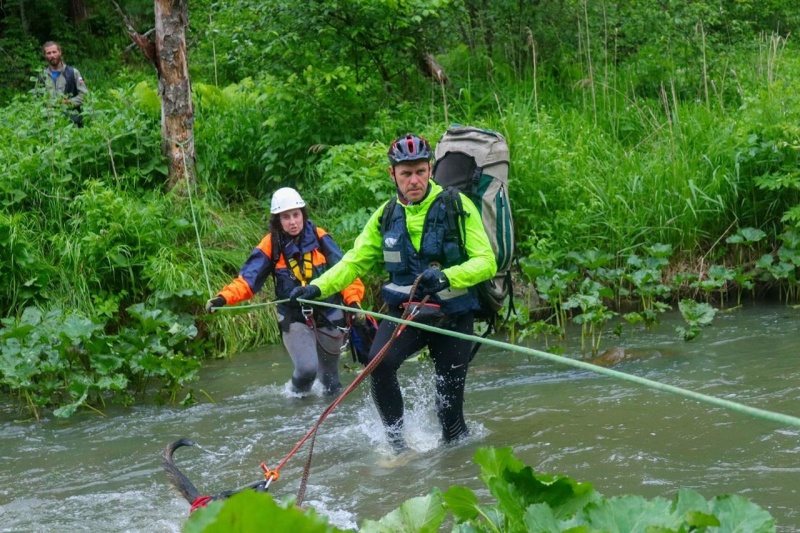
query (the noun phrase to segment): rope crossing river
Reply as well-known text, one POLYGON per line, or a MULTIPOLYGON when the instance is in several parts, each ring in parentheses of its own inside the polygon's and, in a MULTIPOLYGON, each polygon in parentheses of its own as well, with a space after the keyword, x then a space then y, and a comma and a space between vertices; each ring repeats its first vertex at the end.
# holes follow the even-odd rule
MULTIPOLYGON (((710 396, 685 389, 576 360, 528 348, 473 335, 466 335, 445 330, 424 324, 396 318, 380 313, 365 311, 365 313, 378 318, 397 322, 459 338, 465 339, 511 351, 530 355, 556 363, 583 369, 640 385, 720 407, 736 412, 769 421, 800 428, 800 418, 767 410, 752 407, 736 402, 710 396)), ((193 222, 197 235, 199 252, 204 271, 209 294, 213 296, 210 285, 208 272, 194 212, 194 207, 192 203, 193 222)), ((259 304, 242 305, 220 308, 226 310, 252 308, 273 305, 288 301, 281 300, 259 304)), ((346 312, 352 312, 352 308, 324 302, 299 299, 299 301, 311 304, 340 309, 346 312)), ((184 167, 184 175, 191 200, 191 192, 192 184, 184 167)))
MULTIPOLYGON (((715 397, 645 378, 621 372, 589 363, 521 346, 486 338, 449 331, 426 324, 413 321, 413 316, 398 318, 380 313, 368 311, 359 311, 379 319, 392 321, 400 324, 395 333, 399 335, 405 327, 410 326, 495 347, 507 351, 520 353, 536 357, 558 364, 589 371, 624 381, 635 383, 645 387, 670 393, 685 398, 724 408, 728 410, 786 426, 800 427, 800 418, 785 414, 753 407, 736 402, 715 397)), ((380 361, 381 357, 376 356, 335 401, 328 406, 318 420, 308 432, 279 464, 275 470, 270 470, 262 461, 261 465, 267 485, 279 478, 281 469, 306 441, 310 440, 310 446, 297 497, 298 504, 303 501, 311 464, 316 431, 327 416, 343 399, 349 393, 363 381, 380 361)), ((349 313, 353 312, 353 308, 321 301, 298 299, 301 303, 339 309, 349 313)), ((228 311, 269 306, 288 301, 284 299, 266 303, 223 307, 218 309, 228 311)), ((392 340, 383 347, 379 356, 385 352, 392 340)))
MULTIPOLYGON (((715 397, 641 377, 621 372, 589 363, 525 347, 481 337, 474 335, 467 335, 445 330, 425 324, 400 319, 376 312, 364 311, 363 312, 377 318, 388 320, 439 333, 480 343, 510 351, 533 356, 559 364, 590 371, 621 380, 638 384, 653 389, 667 392, 757 418, 788 426, 800 427, 800 418, 785 414, 749 406, 736 402, 715 397)), ((309 304, 341 309, 347 312, 352 312, 352 308, 320 301, 300 300, 299 301, 309 304)), ((266 306, 280 303, 276 302, 221 308, 227 310, 266 306)))

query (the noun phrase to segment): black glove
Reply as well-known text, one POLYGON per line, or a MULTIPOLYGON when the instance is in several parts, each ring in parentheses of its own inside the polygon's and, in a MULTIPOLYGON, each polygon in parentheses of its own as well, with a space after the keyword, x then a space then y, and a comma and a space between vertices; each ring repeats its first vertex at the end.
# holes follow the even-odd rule
POLYGON ((300 286, 295 288, 290 292, 289 298, 291 302, 296 303, 297 299, 314 300, 318 298, 321 294, 321 290, 317 286, 308 284, 310 285, 300 286))
POLYGON ((214 313, 216 310, 216 308, 220 308, 226 305, 227 303, 226 299, 222 296, 219 295, 215 297, 208 300, 205 306, 206 313, 214 313))
MULTIPOLYGON (((350 314, 351 320, 353 324, 359 325, 363 325, 366 319, 366 315, 362 312, 356 312, 350 314)), ((347 306, 359 311, 363 310, 362 309, 358 301, 354 301, 347 306)))
POLYGON ((421 293, 423 296, 428 295, 432 295, 449 287, 450 283, 445 274, 437 268, 432 267, 427 269, 421 274, 417 288, 417 293, 421 293))

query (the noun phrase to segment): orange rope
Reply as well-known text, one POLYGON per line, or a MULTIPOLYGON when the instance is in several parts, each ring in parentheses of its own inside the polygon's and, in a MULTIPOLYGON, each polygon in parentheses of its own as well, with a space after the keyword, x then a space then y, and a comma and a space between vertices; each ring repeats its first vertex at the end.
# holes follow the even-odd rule
MULTIPOLYGON (((303 473, 297 497, 296 505, 300 505, 304 498, 306 486, 309 475, 316 433, 322 423, 327 417, 344 399, 350 393, 365 379, 384 358, 388 350, 396 338, 404 331, 407 324, 401 323, 395 330, 390 339, 354 380, 322 413, 315 424, 278 465, 275 469, 271 471, 262 461, 261 466, 268 483, 279 478, 281 469, 306 441, 311 438, 309 454, 303 473)), ((425 296, 415 310, 410 312, 411 306, 406 307, 401 319, 411 321, 415 318, 418 311, 427 301, 430 296, 425 296)), ((412 285, 410 301, 415 293, 419 279, 412 285)))

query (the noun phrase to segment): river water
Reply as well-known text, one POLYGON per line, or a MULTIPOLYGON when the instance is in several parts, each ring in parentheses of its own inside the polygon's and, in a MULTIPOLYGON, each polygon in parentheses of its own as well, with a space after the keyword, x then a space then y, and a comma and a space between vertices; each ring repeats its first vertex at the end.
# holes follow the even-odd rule
MULTIPOLYGON (((679 488, 693 488, 709 499, 719 494, 737 493, 764 507, 776 518, 779 532, 800 531, 800 428, 786 426, 527 355, 484 346, 470 369, 465 413, 473 435, 458 447, 439 445, 439 427, 433 411, 432 367, 426 362, 406 362, 400 374, 406 400, 408 441, 418 455, 405 465, 389 465, 381 424, 363 383, 329 416, 318 433, 305 502, 341 528, 356 528, 364 518, 378 519, 407 499, 456 484, 473 488, 487 504, 491 498, 477 477, 480 469, 471 461, 476 448, 513 446, 517 457, 540 473, 562 474, 591 483, 606 496, 625 494, 671 498, 679 488)), ((5 397, 0 414, 0 531, 180 531, 190 506, 170 489, 160 466, 160 451, 169 441, 186 436, 204 448, 181 448, 176 454, 177 462, 204 494, 230 489, 261 479, 260 462, 275 467, 314 423, 329 401, 317 393, 303 398, 292 396, 285 387, 292 366, 282 347, 271 347, 205 364, 195 390, 200 403, 191 407, 144 405, 106 408, 105 417, 86 411, 68 420, 23 421, 5 397)), ((695 341, 679 341, 674 329, 683 320, 671 313, 655 331, 632 331, 604 341, 604 347, 622 346, 639 357, 614 366, 616 370, 752 406, 796 416, 800 415, 800 309, 760 305, 721 315, 695 341)), ((296 494, 307 453, 307 445, 287 463, 271 490, 276 497, 296 494)), ((356 374, 343 369, 343 381, 348 384, 356 374)), ((542 344, 531 340, 530 347, 540 349, 542 344)))

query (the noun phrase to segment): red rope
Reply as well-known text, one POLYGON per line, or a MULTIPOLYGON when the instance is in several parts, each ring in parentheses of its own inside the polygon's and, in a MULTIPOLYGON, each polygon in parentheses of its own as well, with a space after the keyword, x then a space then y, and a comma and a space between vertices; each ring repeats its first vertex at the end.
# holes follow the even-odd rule
MULTIPOLYGON (((395 330, 390 339, 354 380, 322 413, 315 424, 278 465, 274 470, 269 471, 262 462, 262 467, 265 471, 265 477, 277 479, 273 474, 279 474, 280 470, 308 439, 315 435, 321 424, 327 417, 344 399, 350 393, 365 379, 384 358, 389 348, 397 337, 403 332, 407 324, 401 322, 395 330)), ((311 442, 308 459, 305 465, 296 504, 301 505, 304 496, 307 480, 309 475, 315 437, 311 442)), ((411 321, 417 315, 409 313, 411 306, 407 306, 400 319, 411 321)), ((411 295, 414 295, 418 280, 412 286, 411 295)), ((429 297, 425 296, 419 304, 423 306, 429 297)))
POLYGON ((206 507, 208 503, 212 500, 211 496, 205 495, 207 496, 198 496, 192 504, 190 510, 190 514, 199 508, 206 507))

